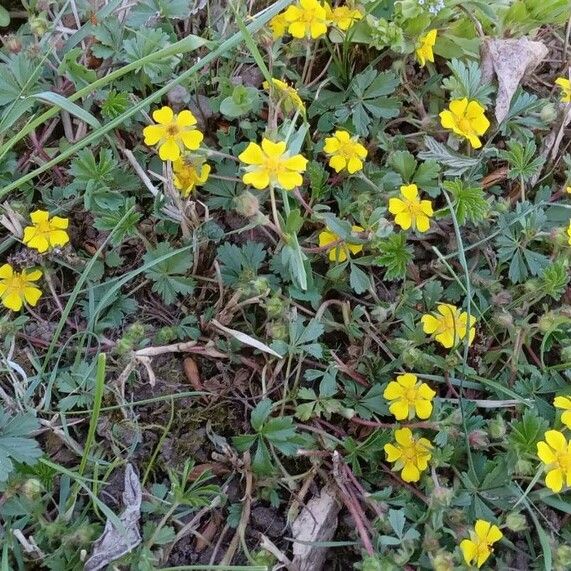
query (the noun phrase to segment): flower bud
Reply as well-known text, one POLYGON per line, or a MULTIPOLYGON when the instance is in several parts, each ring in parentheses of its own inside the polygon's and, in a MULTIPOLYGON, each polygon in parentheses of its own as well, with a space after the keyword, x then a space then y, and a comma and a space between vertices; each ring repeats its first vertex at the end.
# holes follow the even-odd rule
POLYGON ((267 326, 267 331, 269 337, 275 340, 283 340, 287 339, 288 335, 288 327, 283 322, 277 321, 273 321, 275 322, 270 322, 267 326))
POLYGON ((489 445, 489 441, 488 436, 485 431, 478 429, 471 431, 468 435, 468 441, 471 448, 480 449, 486 449, 489 445))
POLYGON ((516 533, 524 531, 528 527, 526 518, 522 513, 518 512, 510 512, 506 518, 506 524, 508 529, 516 533))
POLYGON ((43 12, 35 16, 31 16, 29 20, 30 29, 34 35, 41 38, 48 30, 49 24, 46 16, 43 12))
POLYGON ((34 500, 40 497, 43 487, 40 481, 36 478, 29 478, 23 483, 22 488, 22 492, 26 498, 30 500, 34 500))
POLYGON ((452 554, 445 551, 440 551, 433 557, 431 557, 433 571, 453 571, 455 567, 454 558, 452 554))
POLYGON ((276 295, 274 295, 265 301, 265 308, 269 318, 273 319, 282 316, 286 308, 286 305, 280 297, 276 295))
POLYGON ((555 107, 552 102, 547 102, 541 110, 539 114, 540 118, 544 123, 548 124, 553 122, 557 116, 557 112, 555 107))
POLYGON ((570 361, 571 361, 571 345, 570 345, 563 347, 561 350, 561 360, 566 363, 570 361))
POLYGON ((165 326, 158 330, 155 336, 155 340, 156 344, 162 345, 171 343, 173 341, 177 338, 177 333, 175 327, 169 326, 165 326))
POLYGON ((22 44, 21 39, 17 36, 13 34, 10 34, 3 38, 3 42, 6 49, 11 53, 15 54, 19 53, 22 49, 22 44))
POLYGON ((560 545, 555 550, 555 563, 554 567, 556 571, 568 571, 571 567, 571 546, 567 545, 560 545))
POLYGON ((491 438, 495 440, 503 439, 506 433, 506 424, 502 416, 498 414, 492 419, 488 420, 488 432, 491 438))
POLYGON ((450 506, 452 500, 454 496, 454 492, 452 489, 438 486, 432 492, 430 496, 430 501, 431 507, 436 509, 450 506))
POLYGON ((534 473, 536 468, 530 460, 519 459, 515 465, 515 470, 516 474, 521 475, 530 475, 534 473))
POLYGON ((506 311, 501 311, 495 313, 493 317, 494 320, 497 324, 506 329, 513 327, 513 318, 511 314, 506 311))
POLYGON ((260 295, 267 291, 269 286, 268 282, 266 278, 258 278, 253 281, 252 286, 253 289, 256 295, 260 295))
POLYGON ((247 190, 234 199, 234 207, 236 211, 239 214, 246 217, 251 217, 258 213, 259 209, 259 201, 257 197, 248 191, 247 190))
POLYGON ((387 565, 382 563, 379 556, 373 555, 371 556, 367 556, 363 558, 361 569, 363 571, 390 571, 392 567, 387 567, 387 565))

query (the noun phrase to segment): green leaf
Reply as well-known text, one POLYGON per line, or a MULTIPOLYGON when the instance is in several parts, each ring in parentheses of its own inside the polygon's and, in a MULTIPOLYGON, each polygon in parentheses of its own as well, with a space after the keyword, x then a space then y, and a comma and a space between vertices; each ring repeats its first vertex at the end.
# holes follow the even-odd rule
POLYGON ((350 284, 353 289, 357 294, 361 294, 369 290, 371 284, 369 276, 355 264, 351 264, 350 279, 350 284))
POLYGON ((453 206, 459 225, 465 224, 468 221, 475 223, 485 219, 489 210, 489 205, 485 198, 485 194, 482 188, 469 186, 468 184, 460 179, 455 179, 454 181, 443 181, 443 187, 451 193, 453 201, 453 206))
POLYGON ((404 183, 410 183, 412 180, 417 167, 417 162, 412 154, 408 151, 395 151, 390 157, 388 161, 389 166, 390 166, 400 174, 404 183))
MULTIPOLYGON (((182 252, 171 256, 167 259, 154 265, 144 274, 154 282, 152 290, 159 294, 166 304, 174 303, 178 295, 187 295, 193 292, 195 287, 195 281, 191 278, 186 276, 186 274, 192 266, 192 257, 186 252, 182 252)), ((145 264, 149 264, 155 260, 175 251, 168 242, 158 243, 155 249, 149 249, 147 253, 142 257, 145 264)))
POLYGON ((521 179, 527 182, 540 172, 545 160, 542 156, 536 156, 537 147, 533 139, 528 140, 524 145, 516 140, 512 139, 507 141, 508 150, 500 152, 500 156, 508 162, 509 167, 508 178, 513 179, 521 179))
POLYGON ((29 99, 35 99, 49 103, 58 107, 70 113, 95 128, 101 127, 100 122, 90 113, 65 97, 53 92, 45 91, 28 96, 29 99))
POLYGON ((261 432, 263 427, 264 422, 266 421, 271 411, 273 404, 270 399, 264 399, 260 401, 252 411, 250 420, 252 426, 256 432, 261 432))
POLYGON ((5 27, 9 26, 10 22, 10 15, 8 11, 2 6, 0 6, 0 27, 5 27))
POLYGON ((564 260, 557 260, 547 267, 541 279, 540 292, 551 297, 555 300, 559 300, 565 291, 570 281, 569 268, 564 260))
POLYGON ((428 160, 434 161, 448 168, 443 173, 448 176, 459 176, 468 170, 474 167, 480 163, 480 158, 472 158, 453 151, 443 144, 438 142, 431 137, 425 137, 424 141, 428 150, 419 152, 418 157, 428 160))
POLYGON ((252 87, 247 87, 239 85, 234 88, 232 95, 223 99, 220 105, 220 112, 231 119, 239 117, 255 110, 256 110, 259 105, 260 99, 258 90, 252 87))
POLYGON ((42 452, 37 443, 30 434, 38 428, 38 424, 34 416, 30 413, 18 414, 11 416, 0 407, 0 483, 7 481, 14 468, 14 463, 23 463, 31 466, 41 457, 42 452))
POLYGON ((406 235, 403 231, 391 235, 384 239, 379 241, 377 246, 381 254, 376 260, 378 264, 386 268, 385 279, 392 281, 406 277, 406 269, 408 264, 412 259, 412 250, 406 243, 406 235))
POLYGON ((477 62, 472 60, 465 62, 458 59, 453 59, 447 63, 453 76, 443 80, 443 87, 451 92, 450 99, 459 99, 466 98, 479 101, 485 106, 491 104, 490 95, 493 90, 493 86, 489 83, 482 82, 482 76, 480 68, 477 62))
POLYGON ((70 50, 63 56, 62 61, 58 68, 58 72, 61 76, 67 74, 71 80, 78 88, 86 86, 97 80, 97 75, 95 71, 86 67, 78 62, 78 60, 83 54, 83 50, 78 47, 70 50))

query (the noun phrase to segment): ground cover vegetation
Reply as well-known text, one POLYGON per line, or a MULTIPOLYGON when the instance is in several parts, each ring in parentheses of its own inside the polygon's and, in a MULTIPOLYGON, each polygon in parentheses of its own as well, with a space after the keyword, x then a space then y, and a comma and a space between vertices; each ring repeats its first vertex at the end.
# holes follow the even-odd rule
POLYGON ((152 569, 337 570, 571 569, 571 82, 571 7, 568 0, 362 0, 358 2, 170 0, 13 0, 0 6, 0 570, 152 569))

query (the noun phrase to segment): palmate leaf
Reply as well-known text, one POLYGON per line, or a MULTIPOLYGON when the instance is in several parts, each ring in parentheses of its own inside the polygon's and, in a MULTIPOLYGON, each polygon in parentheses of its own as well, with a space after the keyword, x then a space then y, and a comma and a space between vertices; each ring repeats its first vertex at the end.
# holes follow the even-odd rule
POLYGON ((406 235, 403 231, 389 236, 378 243, 378 248, 381 254, 376 260, 378 264, 386 268, 385 279, 393 281, 394 280, 405 278, 407 265, 412 259, 412 249, 406 244, 406 235))
MULTIPOLYGON (((193 292, 195 287, 195 281, 184 274, 192 267, 192 259, 187 252, 181 252, 153 266, 144 273, 154 282, 153 291, 157 292, 162 298, 165 303, 170 304, 174 302, 178 294, 187 295, 193 292)), ((173 251, 172 246, 167 242, 157 244, 157 247, 148 251, 142 258, 147 265, 156 259, 166 255, 173 251)))
POLYGON ((4 410, 0 408, 0 484, 6 481, 14 469, 14 463, 20 463, 32 466, 42 454, 37 442, 30 437, 31 433, 38 428, 38 424, 34 416, 28 413, 9 416, 4 410))
POLYGON ((443 184, 444 188, 450 192, 454 202, 453 206, 459 224, 463 224, 468 221, 475 223, 485 219, 489 209, 489 205, 485 198, 485 194, 482 188, 469 186, 461 179, 457 179, 452 181, 445 181, 443 184))

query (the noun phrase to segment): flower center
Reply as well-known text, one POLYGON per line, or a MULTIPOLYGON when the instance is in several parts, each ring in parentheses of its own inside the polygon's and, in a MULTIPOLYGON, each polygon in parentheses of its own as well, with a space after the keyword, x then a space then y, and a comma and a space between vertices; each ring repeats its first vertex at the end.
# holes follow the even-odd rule
POLYGON ((405 399, 410 403, 414 402, 416 400, 417 396, 417 391, 416 387, 410 387, 405 393, 405 399))
POLYGON ((408 462, 416 464, 417 462, 417 458, 416 451, 414 445, 408 448, 402 449, 402 456, 406 463, 407 462, 408 462))
POLYGON ((180 129, 178 125, 177 124, 173 122, 166 127, 166 132, 168 137, 170 138, 174 138, 180 133, 180 129))
POLYGON ((457 123, 460 129, 461 130, 466 133, 471 133, 473 132, 471 124, 469 120, 465 117, 462 117, 457 120, 457 123))
POLYGON ((50 224, 50 223, 47 219, 46 221, 42 221, 35 224, 36 232, 40 234, 47 234, 51 232, 52 230, 50 224))
POLYGON ((25 286, 25 282, 21 274, 15 274, 5 282, 7 286, 6 293, 8 294, 15 293, 19 294, 24 291, 25 286))
POLYGON ((560 469, 565 472, 571 472, 571 453, 567 452, 560 452, 557 456, 556 462, 559 468, 560 469))
POLYGON ((275 177, 284 170, 282 163, 282 156, 278 157, 267 157, 264 164, 265 169, 270 173, 270 177, 275 177))

